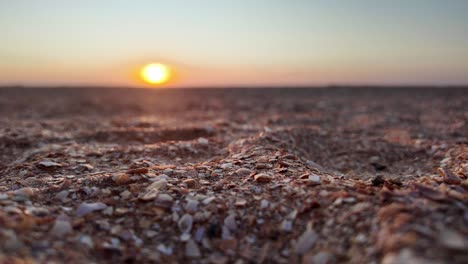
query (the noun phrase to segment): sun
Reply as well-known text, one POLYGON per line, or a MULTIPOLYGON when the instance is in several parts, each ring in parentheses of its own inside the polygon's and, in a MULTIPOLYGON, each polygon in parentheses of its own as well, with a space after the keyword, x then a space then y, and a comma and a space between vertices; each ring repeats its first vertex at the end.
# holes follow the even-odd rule
POLYGON ((166 65, 159 63, 151 63, 142 67, 140 71, 140 75, 142 79, 146 82, 150 84, 161 84, 165 83, 169 80, 171 76, 171 72, 170 68, 166 65))

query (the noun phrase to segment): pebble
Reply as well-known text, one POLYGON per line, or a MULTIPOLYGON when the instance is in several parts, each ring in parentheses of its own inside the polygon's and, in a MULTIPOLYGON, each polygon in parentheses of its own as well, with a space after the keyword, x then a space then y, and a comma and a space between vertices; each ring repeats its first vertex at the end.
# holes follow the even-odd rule
POLYGON ((193 223, 193 217, 189 214, 185 214, 179 219, 178 224, 178 226, 181 232, 184 233, 188 233, 191 231, 193 223))
POLYGON ((231 214, 224 219, 224 224, 229 230, 234 231, 238 228, 237 227, 236 220, 235 221, 236 216, 235 214, 231 214))
POLYGON ((89 248, 93 248, 94 244, 92 238, 90 236, 86 235, 82 235, 79 240, 81 244, 82 243, 83 244, 89 248))
POLYGON ((450 171, 446 169, 442 168, 438 168, 437 172, 438 172, 439 175, 443 177, 445 183, 452 185, 457 185, 461 183, 461 179, 450 171))
POLYGON ((293 228, 292 221, 290 220, 283 220, 281 224, 281 230, 288 232, 292 231, 292 226, 293 228))
POLYGON ((148 168, 136 168, 134 169, 130 169, 125 172, 128 174, 145 174, 149 172, 148 168))
POLYGON ((198 185, 199 185, 197 181, 193 179, 187 179, 183 181, 187 186, 189 188, 193 188, 191 189, 198 187, 198 185))
POLYGON ((140 197, 138 198, 141 200, 145 201, 149 201, 154 199, 158 196, 159 192, 159 191, 155 189, 151 189, 149 190, 140 197))
POLYGON ((187 200, 187 204, 186 204, 185 208, 188 212, 192 212, 193 213, 197 211, 199 203, 197 200, 195 200, 189 199, 191 200, 187 200))
POLYGON ((386 254, 381 263, 384 264, 401 264, 405 263, 418 264, 433 264, 440 263, 440 262, 427 259, 418 256, 409 249, 406 248, 396 253, 394 253, 386 254))
POLYGON ((198 143, 201 145, 208 145, 209 143, 208 139, 201 137, 199 138, 198 139, 198 143))
POLYGON ((317 233, 312 230, 307 230, 301 235, 295 245, 294 250, 297 254, 303 254, 310 250, 315 244, 318 238, 318 237, 317 233))
POLYGON ((255 181, 261 183, 266 183, 271 182, 271 176, 268 175, 263 173, 262 173, 255 175, 254 178, 255 181))
POLYGON ((236 171, 235 173, 239 176, 247 176, 251 174, 253 172, 249 169, 245 168, 241 168, 237 170, 236 171))
POLYGON ((47 208, 43 207, 38 207, 30 206, 32 207, 28 207, 25 211, 27 214, 32 215, 39 217, 43 217, 48 215, 49 214, 49 210, 47 208))
POLYGON ((247 200, 240 198, 242 199, 237 199, 235 202, 235 206, 238 207, 243 207, 247 204, 247 200))
POLYGON ((66 199, 69 193, 69 191, 68 190, 64 190, 62 191, 61 191, 55 195, 55 199, 56 198, 63 201, 65 199, 66 199))
POLYGON ((465 236, 452 230, 446 229, 441 232, 440 239, 441 243, 446 247, 455 250, 467 250, 468 248, 468 238, 465 236))
POLYGON ((317 185, 321 184, 321 180, 319 176, 318 175, 314 175, 312 174, 308 176, 308 184, 315 185, 317 185))
POLYGON ((168 168, 164 170, 163 173, 164 174, 170 176, 173 174, 174 170, 169 168, 168 168))
POLYGON ((323 251, 316 254, 312 257, 312 263, 317 264, 327 264, 334 263, 333 258, 333 256, 328 252, 323 251))
POLYGON ((33 196, 34 194, 34 189, 29 187, 25 187, 14 191, 13 194, 16 196, 21 196, 29 198, 33 196))
POLYGON ((107 208, 107 205, 103 203, 99 202, 93 203, 87 203, 83 202, 85 203, 80 204, 76 211, 76 215, 79 217, 82 217, 94 211, 98 211, 107 208))
POLYGON ((261 200, 260 204, 260 208, 263 209, 267 208, 269 205, 269 201, 264 199, 262 200, 261 200))
POLYGON ((38 167, 44 169, 53 169, 62 167, 63 166, 59 163, 54 162, 50 161, 42 161, 38 163, 38 167))
POLYGON ((151 184, 145 189, 150 190, 165 190, 167 186, 167 180, 165 179, 159 179, 151 184))
POLYGON ((194 239, 198 242, 199 242, 203 239, 205 232, 205 228, 203 227, 199 227, 196 231, 194 237, 194 239))
POLYGON ((233 167, 233 164, 231 163, 223 163, 222 165, 221 163, 221 168, 224 169, 229 169, 233 167))
POLYGON ((159 246, 158 244, 157 250, 165 255, 172 255, 173 251, 173 248, 169 246, 165 246, 164 244, 160 244, 159 246))
POLYGON ((257 169, 265 169, 269 168, 268 164, 264 163, 257 163, 255 167, 257 169))
POLYGON ((120 192, 120 196, 124 199, 127 199, 133 194, 127 190, 123 191, 121 194, 120 192))
POLYGON ((168 194, 159 194, 157 197, 157 201, 163 203, 172 203, 173 201, 173 197, 168 194))
POLYGON ((54 225, 50 231, 50 233, 54 236, 58 237, 62 237, 72 232, 73 230, 72 226, 71 225, 68 221, 59 219, 57 219, 54 224, 54 225))
POLYGON ((190 239, 190 240, 187 241, 185 249, 185 255, 188 257, 193 258, 197 258, 201 257, 201 253, 198 246, 195 241, 194 241, 190 239))
POLYGON ((384 183, 385 182, 383 176, 379 175, 376 176, 371 180, 371 184, 374 186, 382 186, 384 183))
POLYGON ((2 238, 2 241, 0 241, 0 245, 2 246, 2 252, 8 252, 17 253, 17 251, 21 249, 24 245, 22 241, 21 241, 13 230, 5 229, 7 230, 0 230, 0 234, 2 238))
POLYGON ((128 174, 122 173, 117 175, 116 175, 112 178, 114 182, 118 184, 119 185, 124 185, 130 182, 131 180, 130 176, 128 174))
POLYGON ((209 204, 217 198, 213 196, 212 196, 210 197, 209 197, 203 200, 202 202, 204 205, 208 205, 209 204))
POLYGON ((354 197, 347 197, 342 200, 347 203, 352 203, 356 202, 356 198, 354 197))
POLYGON ((183 233, 180 237, 180 241, 184 241, 183 242, 187 241, 191 238, 191 234, 187 233, 183 233))
POLYGON ((90 164, 80 164, 78 167, 79 170, 86 171, 91 171, 95 168, 90 164))

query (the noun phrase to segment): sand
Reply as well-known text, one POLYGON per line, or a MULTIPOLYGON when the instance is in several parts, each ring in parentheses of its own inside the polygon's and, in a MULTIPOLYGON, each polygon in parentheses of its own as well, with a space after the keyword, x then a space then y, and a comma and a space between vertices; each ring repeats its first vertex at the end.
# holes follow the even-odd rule
POLYGON ((122 262, 219 263, 468 263, 468 88, 397 88, 258 89, 116 89, 2 88, 0 92, 0 262, 15 263, 118 263, 122 262))

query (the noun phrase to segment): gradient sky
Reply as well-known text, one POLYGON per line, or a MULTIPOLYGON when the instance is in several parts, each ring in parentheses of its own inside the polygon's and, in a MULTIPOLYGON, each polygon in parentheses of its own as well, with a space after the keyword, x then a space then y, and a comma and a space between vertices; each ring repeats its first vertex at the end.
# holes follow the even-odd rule
POLYGON ((139 86, 133 75, 135 70, 146 62, 159 61, 173 66, 177 74, 171 86, 268 85, 389 84, 468 84, 468 0, 395 0, 391 1, 359 0, 139 0, 0 0, 0 85, 98 85, 139 86))

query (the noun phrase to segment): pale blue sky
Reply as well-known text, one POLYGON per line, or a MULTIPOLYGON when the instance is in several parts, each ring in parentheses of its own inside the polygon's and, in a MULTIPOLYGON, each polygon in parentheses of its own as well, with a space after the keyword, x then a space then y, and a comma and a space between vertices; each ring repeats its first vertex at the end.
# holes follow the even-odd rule
POLYGON ((394 1, 336 0, 198 0, 138 0, 78 0, 0 0, 0 31, 2 35, 0 46, 0 84, 71 84, 136 85, 129 75, 133 68, 146 62, 159 61, 170 64, 178 70, 178 85, 293 84, 344 84, 348 83, 417 84, 468 84, 468 1, 460 0, 398 0, 394 1))

